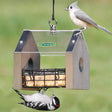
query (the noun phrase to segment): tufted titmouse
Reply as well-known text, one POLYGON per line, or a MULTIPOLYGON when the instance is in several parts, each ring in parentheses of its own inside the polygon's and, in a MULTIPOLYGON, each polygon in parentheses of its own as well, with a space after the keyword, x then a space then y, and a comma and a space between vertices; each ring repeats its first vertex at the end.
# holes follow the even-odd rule
POLYGON ((95 21, 84 12, 79 8, 77 4, 79 2, 77 1, 68 6, 68 8, 66 8, 66 11, 69 11, 70 16, 73 22, 78 26, 84 29, 82 31, 86 30, 88 26, 89 27, 92 27, 99 28, 103 30, 111 35, 112 35, 112 33, 110 31, 103 27, 97 24, 96 23, 95 21))

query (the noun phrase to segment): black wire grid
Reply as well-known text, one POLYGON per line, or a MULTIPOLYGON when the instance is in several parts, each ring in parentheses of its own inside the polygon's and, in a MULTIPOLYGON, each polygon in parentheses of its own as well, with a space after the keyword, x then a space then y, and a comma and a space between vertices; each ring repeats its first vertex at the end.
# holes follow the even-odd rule
POLYGON ((22 69, 22 86, 25 88, 45 88, 60 87, 65 87, 66 83, 65 68, 61 69, 46 69, 34 70, 22 69), (64 82, 64 84, 60 85, 57 84, 57 81, 61 83, 62 82, 64 82), (49 82, 50 83, 54 83, 50 85, 45 84, 49 82), (42 85, 36 85, 36 83, 42 83, 42 85), (28 82, 31 82, 32 84, 33 85, 28 85, 28 82), (51 79, 49 78, 48 80, 47 76, 49 77, 53 77, 51 79), (41 77, 40 79, 38 78, 38 79, 35 77, 41 77), (28 79, 26 78, 27 76, 28 78, 28 79), (64 77, 61 76, 63 75, 64 77))

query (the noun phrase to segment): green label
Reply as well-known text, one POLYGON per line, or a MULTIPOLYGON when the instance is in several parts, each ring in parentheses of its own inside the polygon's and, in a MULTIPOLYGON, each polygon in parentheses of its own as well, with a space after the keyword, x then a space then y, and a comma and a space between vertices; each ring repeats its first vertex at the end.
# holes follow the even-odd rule
POLYGON ((56 46, 56 43, 49 42, 45 42, 45 43, 38 44, 38 46, 43 47, 51 47, 56 46))

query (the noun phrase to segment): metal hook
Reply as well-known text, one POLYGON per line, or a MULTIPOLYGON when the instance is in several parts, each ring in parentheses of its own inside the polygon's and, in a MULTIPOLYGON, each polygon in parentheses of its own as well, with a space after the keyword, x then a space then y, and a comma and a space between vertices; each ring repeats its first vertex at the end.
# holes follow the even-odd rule
POLYGON ((52 17, 49 21, 50 29, 51 31, 50 32, 51 34, 55 34, 56 30, 57 21, 54 16, 54 10, 55 0, 53 0, 53 8, 52 17), (50 21, 55 21, 55 24, 54 25, 50 23, 52 22, 50 21))
POLYGON ((49 24, 51 32, 49 33, 54 34, 55 34, 56 30, 57 21, 54 17, 54 19, 50 19, 49 22, 49 24), (52 26, 51 21, 55 21, 55 24, 53 25, 52 26))

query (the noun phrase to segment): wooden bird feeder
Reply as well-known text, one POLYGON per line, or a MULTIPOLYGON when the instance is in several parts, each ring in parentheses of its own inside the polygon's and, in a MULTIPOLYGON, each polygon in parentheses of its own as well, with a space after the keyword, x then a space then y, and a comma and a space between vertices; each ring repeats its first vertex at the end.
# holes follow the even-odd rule
POLYGON ((89 72, 90 68, 89 63, 89 55, 85 40, 84 39, 83 34, 81 33, 77 35, 79 31, 67 30, 56 30, 56 34, 50 34, 50 30, 26 30, 24 31, 23 31, 22 35, 18 43, 14 53, 14 89, 33 90, 37 90, 40 88, 49 88, 54 87, 52 88, 60 87, 64 87, 68 89, 89 89, 89 72))

